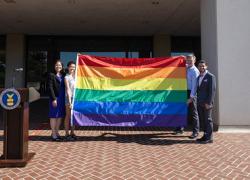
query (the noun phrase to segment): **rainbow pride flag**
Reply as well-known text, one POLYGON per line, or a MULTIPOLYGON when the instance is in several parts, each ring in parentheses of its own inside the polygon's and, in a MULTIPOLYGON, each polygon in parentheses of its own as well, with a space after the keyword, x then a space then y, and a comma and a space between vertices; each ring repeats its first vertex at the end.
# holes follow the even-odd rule
POLYGON ((72 116, 71 121, 73 125, 84 126, 152 126, 167 127, 186 126, 187 116, 187 107, 186 103, 187 97, 187 92, 186 71, 185 60, 182 56, 166 58, 121 58, 101 57, 78 54, 77 58, 76 81, 74 96, 73 101, 72 116))

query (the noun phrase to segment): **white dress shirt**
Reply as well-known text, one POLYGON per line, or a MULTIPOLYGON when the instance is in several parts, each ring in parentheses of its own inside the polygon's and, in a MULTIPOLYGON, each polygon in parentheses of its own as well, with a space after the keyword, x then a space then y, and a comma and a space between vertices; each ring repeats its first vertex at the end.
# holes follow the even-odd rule
POLYGON ((188 67, 187 70, 187 89, 191 91, 190 96, 192 98, 196 96, 197 78, 199 76, 199 72, 197 68, 196 68, 194 64, 192 67, 188 67))
POLYGON ((200 73, 199 82, 199 86, 200 86, 205 75, 206 75, 208 71, 206 70, 202 76, 200 73))

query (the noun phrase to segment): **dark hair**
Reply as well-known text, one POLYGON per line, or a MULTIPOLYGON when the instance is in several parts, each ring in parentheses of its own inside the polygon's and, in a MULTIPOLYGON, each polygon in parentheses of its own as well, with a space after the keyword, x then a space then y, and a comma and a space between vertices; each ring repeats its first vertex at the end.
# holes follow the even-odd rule
POLYGON ((75 64, 75 62, 74 61, 70 61, 67 63, 67 67, 68 67, 73 64, 75 64))
MULTIPOLYGON (((62 70, 60 72, 63 76, 65 73, 64 69, 64 65, 60 59, 57 59, 54 64, 54 65, 58 63, 60 63, 62 66, 62 70)), ((55 70, 54 71, 55 73, 55 70)))
POLYGON ((198 64, 203 63, 206 65, 207 65, 206 61, 204 60, 200 60, 198 64))
POLYGON ((54 64, 55 65, 57 63, 61 63, 62 67, 64 67, 64 65, 60 59, 57 59, 54 64))

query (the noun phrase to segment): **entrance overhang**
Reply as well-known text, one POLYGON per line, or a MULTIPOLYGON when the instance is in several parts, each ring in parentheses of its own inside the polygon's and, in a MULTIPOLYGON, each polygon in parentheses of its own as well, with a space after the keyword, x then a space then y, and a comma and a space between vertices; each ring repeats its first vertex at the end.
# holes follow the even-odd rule
POLYGON ((125 0, 107 0, 103 1, 97 0, 38 0, 34 1, 28 0, 24 0, 20 1, 16 0, 2 0, 0 3, 0 34, 18 33, 29 34, 67 35, 93 35, 122 36, 126 35, 145 36, 150 36, 156 34, 163 34, 187 36, 200 36, 200 0, 125 0))

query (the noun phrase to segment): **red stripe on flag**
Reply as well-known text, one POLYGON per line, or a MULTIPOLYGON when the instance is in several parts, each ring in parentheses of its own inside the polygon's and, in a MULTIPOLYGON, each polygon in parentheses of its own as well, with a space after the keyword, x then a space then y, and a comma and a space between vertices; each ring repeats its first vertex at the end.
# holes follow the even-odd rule
POLYGON ((81 65, 91 66, 100 67, 120 67, 143 68, 156 68, 169 66, 170 67, 185 67, 186 63, 185 62, 185 58, 182 56, 175 57, 149 58, 129 58, 131 59, 123 58, 119 58, 103 57, 93 56, 83 55, 79 55, 78 60, 78 64, 81 65))

